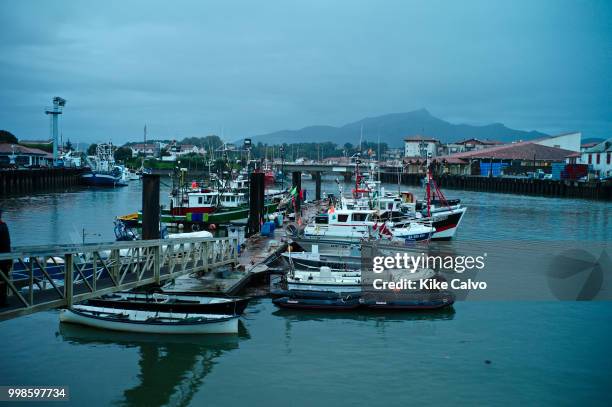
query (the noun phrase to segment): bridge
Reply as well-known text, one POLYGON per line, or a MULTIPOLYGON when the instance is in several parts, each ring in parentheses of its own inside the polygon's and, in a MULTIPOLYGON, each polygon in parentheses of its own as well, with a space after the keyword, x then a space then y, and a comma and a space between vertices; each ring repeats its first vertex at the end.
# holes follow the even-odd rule
POLYGON ((181 238, 179 239, 147 240, 90 244, 16 247, 13 252, 0 254, 0 260, 12 260, 13 269, 8 278, 0 271, 0 278, 9 288, 8 306, 0 307, 0 321, 45 310, 62 307, 69 307, 73 304, 106 294, 152 284, 159 284, 182 275, 210 270, 225 265, 235 265, 238 261, 238 238, 181 238))

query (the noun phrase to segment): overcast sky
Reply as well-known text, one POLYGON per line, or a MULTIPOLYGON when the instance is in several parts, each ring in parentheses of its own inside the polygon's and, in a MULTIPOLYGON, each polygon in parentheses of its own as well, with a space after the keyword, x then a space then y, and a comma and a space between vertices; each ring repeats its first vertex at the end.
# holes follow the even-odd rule
POLYGON ((483 124, 500 121, 510 127, 554 133, 580 129, 586 137, 612 137, 612 2, 602 1, 328 1, 116 1, 21 1, 0 1, 0 126, 27 140, 49 138, 49 119, 43 112, 53 96, 60 95, 68 101, 60 123, 65 139, 88 142, 112 141, 116 143, 141 139, 145 122, 151 138, 177 138, 218 134, 229 140, 284 129, 293 129, 315 124, 339 125, 370 116, 426 108, 435 116, 457 123, 483 124))

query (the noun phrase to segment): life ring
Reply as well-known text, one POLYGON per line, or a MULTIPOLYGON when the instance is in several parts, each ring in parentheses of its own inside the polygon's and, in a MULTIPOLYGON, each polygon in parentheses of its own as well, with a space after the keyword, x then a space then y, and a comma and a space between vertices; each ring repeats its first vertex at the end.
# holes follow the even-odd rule
POLYGON ((193 225, 192 223, 191 229, 193 232, 197 232, 201 230, 200 225, 195 223, 193 225))

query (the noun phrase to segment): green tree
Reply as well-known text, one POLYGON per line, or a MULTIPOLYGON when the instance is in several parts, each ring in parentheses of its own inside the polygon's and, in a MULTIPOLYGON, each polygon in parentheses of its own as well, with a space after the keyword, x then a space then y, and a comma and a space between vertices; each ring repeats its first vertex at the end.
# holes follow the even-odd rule
POLYGON ((0 142, 3 143, 17 143, 18 139, 10 132, 5 130, 0 130, 0 142))
POLYGON ((116 161, 124 162, 132 158, 132 152, 131 148, 123 146, 123 147, 118 148, 114 153, 114 157, 116 161))
POLYGON ((94 143, 90 145, 89 146, 87 150, 87 155, 89 155, 91 156, 96 154, 96 151, 97 145, 98 144, 94 143))
POLYGON ((72 151, 74 149, 73 146, 73 145, 69 139, 64 145, 64 151, 72 151))

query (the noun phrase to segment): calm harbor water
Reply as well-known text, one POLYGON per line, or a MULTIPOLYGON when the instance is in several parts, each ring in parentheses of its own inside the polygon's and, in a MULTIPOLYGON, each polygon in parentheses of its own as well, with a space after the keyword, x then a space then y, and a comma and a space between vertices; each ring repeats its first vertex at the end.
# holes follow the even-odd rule
MULTIPOLYGON (((277 310, 267 298, 253 302, 241 322, 241 334, 237 337, 160 338, 119 334, 72 326, 59 326, 57 311, 45 312, 0 323, 0 367, 0 385, 69 385, 72 404, 149 406, 174 405, 206 405, 219 406, 245 404, 256 406, 299 405, 395 405, 443 403, 501 405, 573 405, 580 402, 607 406, 612 367, 612 354, 608 341, 611 335, 612 302, 502 301, 458 302, 452 312, 416 314, 341 314, 285 312, 277 310)), ((610 204, 599 202, 455 191, 446 191, 450 197, 460 197, 469 209, 457 237, 457 243, 473 240, 573 242, 609 242, 612 236, 610 204)), ((119 190, 81 190, 0 200, 15 245, 81 242, 84 228, 86 242, 114 240, 112 221, 115 216, 140 209, 141 194, 138 182, 119 190)), ((337 193, 334 182, 324 184, 325 191, 337 193)), ((305 184, 312 194, 315 187, 305 184)), ((161 203, 167 202, 165 191, 161 203)))

